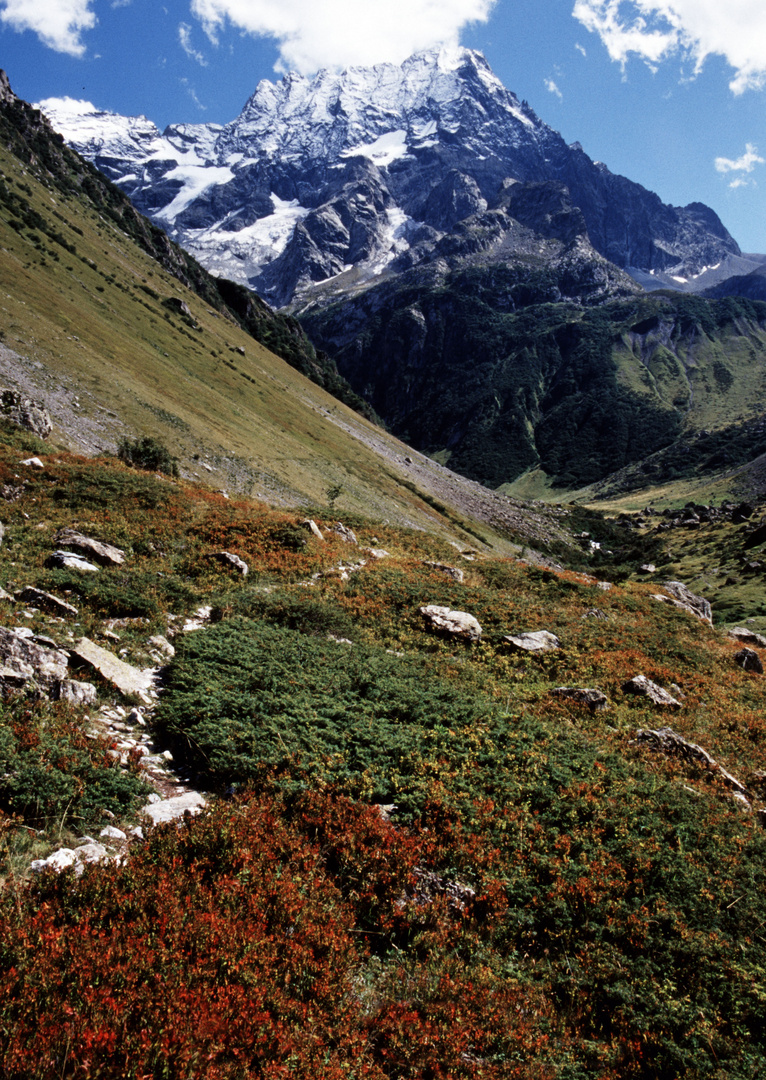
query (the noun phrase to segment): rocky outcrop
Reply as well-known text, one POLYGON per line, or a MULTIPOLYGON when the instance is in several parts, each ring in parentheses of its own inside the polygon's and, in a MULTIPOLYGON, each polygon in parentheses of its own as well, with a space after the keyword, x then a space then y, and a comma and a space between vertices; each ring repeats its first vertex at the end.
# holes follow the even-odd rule
POLYGON ((715 761, 711 755, 698 744, 690 742, 670 728, 666 727, 659 729, 638 729, 633 743, 646 745, 668 756, 679 757, 686 761, 700 766, 705 769, 718 774, 729 787, 742 796, 746 797, 750 794, 744 785, 715 761))
MULTIPOLYGON (((52 422, 49 413, 42 402, 32 400, 11 389, 0 389, 0 417, 18 425, 22 427, 43 439, 47 438, 52 429, 52 422)), ((0 95, 0 101, 4 100, 0 95)))
POLYGON ((692 593, 683 583, 676 581, 670 581, 663 584, 666 594, 653 594, 655 600, 666 603, 670 603, 691 614, 712 626, 712 609, 709 601, 692 593))
POLYGON ((211 555, 210 558, 214 559, 220 563, 234 570, 242 576, 247 576, 249 571, 249 567, 247 563, 235 554, 227 551, 221 551, 211 555))
POLYGON ((20 689, 29 689, 48 696, 57 696, 59 685, 67 680, 69 656, 62 650, 42 646, 5 628, 0 627, 0 689, 4 692, 20 689))
POLYGON ((70 569, 86 573, 95 572, 99 572, 99 567, 82 556, 76 553, 63 550, 57 550, 52 553, 45 562, 46 567, 57 569, 70 569))
POLYGON ((27 586, 15 593, 16 599, 24 603, 33 605, 54 615, 66 618, 77 617, 79 609, 51 593, 31 586, 27 586))

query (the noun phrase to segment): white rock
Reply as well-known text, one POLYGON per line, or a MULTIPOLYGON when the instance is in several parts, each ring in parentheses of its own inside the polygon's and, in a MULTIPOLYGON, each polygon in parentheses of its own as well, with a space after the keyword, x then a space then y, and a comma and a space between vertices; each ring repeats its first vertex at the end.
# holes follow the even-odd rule
POLYGON ((207 803, 203 796, 197 792, 187 792, 185 794, 157 802, 148 802, 141 811, 143 815, 150 818, 153 825, 173 821, 182 817, 187 810, 192 814, 198 814, 206 807, 207 803))
POLYGON ((112 826, 108 826, 101 830, 99 835, 103 838, 115 840, 127 840, 127 834, 118 828, 112 826))
POLYGON ((419 613, 425 618, 430 627, 438 632, 472 642, 480 641, 482 629, 475 616, 465 612, 454 611, 446 607, 435 605, 427 605, 419 609, 419 613))

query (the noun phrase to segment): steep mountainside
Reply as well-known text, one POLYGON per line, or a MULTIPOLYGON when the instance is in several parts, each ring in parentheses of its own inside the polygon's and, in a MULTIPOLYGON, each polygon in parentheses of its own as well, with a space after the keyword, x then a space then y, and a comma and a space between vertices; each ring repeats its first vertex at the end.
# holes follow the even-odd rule
POLYGON ((322 72, 312 80, 289 74, 277 85, 262 81, 238 118, 226 125, 172 125, 162 133, 145 118, 127 118, 94 110, 80 103, 47 107, 54 124, 76 148, 122 187, 139 207, 212 270, 249 284, 277 306, 308 295, 314 283, 344 275, 347 284, 409 267, 431 254, 462 220, 496 205, 503 182, 510 179, 526 184, 552 183, 566 189, 595 251, 619 267, 689 280, 739 254, 739 248, 711 209, 696 203, 682 209, 667 206, 654 194, 592 161, 577 143, 570 146, 498 81, 481 55, 463 48, 415 54, 400 67, 388 64, 336 74, 322 72))
POLYGON ((766 450, 763 403, 766 398, 766 304, 731 298, 717 303, 671 293, 632 297, 595 306, 578 303, 584 291, 575 273, 559 274, 527 264, 525 268, 474 267, 442 275, 438 281, 420 272, 305 311, 301 318, 311 337, 335 356, 342 372, 399 436, 458 471, 493 487, 517 480, 525 472, 538 469, 554 487, 576 490, 627 468, 615 490, 646 487, 673 478, 715 473, 746 463, 766 450))

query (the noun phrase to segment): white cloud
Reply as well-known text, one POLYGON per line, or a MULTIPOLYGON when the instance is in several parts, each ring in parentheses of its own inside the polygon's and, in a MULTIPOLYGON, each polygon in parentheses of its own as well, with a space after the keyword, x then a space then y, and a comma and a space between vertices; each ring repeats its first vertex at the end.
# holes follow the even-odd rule
POLYGON ((189 82, 189 80, 181 77, 180 82, 185 88, 188 94, 197 107, 202 111, 206 111, 207 107, 200 100, 193 86, 189 82))
POLYGON ((179 42, 186 55, 204 67, 208 66, 207 61, 202 53, 194 49, 191 42, 191 27, 185 23, 179 23, 178 33, 179 42))
POLYGON ((85 47, 81 39, 82 32, 94 28, 97 16, 90 10, 90 0, 2 0, 0 20, 17 31, 32 30, 44 44, 56 51, 79 57, 84 55, 85 47))
MULTIPOLYGON (((757 147, 751 143, 747 143, 744 154, 735 160, 723 157, 717 157, 714 163, 716 171, 723 174, 727 174, 731 172, 743 174, 751 174, 756 166, 766 164, 766 160, 758 154, 757 147)), ((739 174, 728 184, 731 189, 749 186, 756 186, 755 180, 739 174)))
POLYGON ((575 48, 583 57, 587 57, 587 51, 580 43, 576 43, 575 48))
POLYGON ((563 95, 559 87, 553 79, 548 78, 544 80, 544 84, 547 90, 559 98, 559 100, 563 100, 563 95))
POLYGON ((708 56, 721 55, 736 72, 728 85, 736 95, 748 89, 759 89, 766 85, 766 4, 761 0, 575 0, 572 14, 590 31, 599 35, 611 58, 624 66, 632 53, 653 66, 674 56, 690 60, 695 74, 699 73, 708 56))
POLYGON ((367 65, 385 61, 401 62, 414 52, 437 45, 458 42, 460 31, 469 23, 486 21, 496 0, 192 0, 192 13, 201 20, 210 40, 216 43, 219 30, 228 22, 246 33, 276 39, 280 55, 277 70, 297 70, 307 75, 322 67, 337 68, 354 65, 367 65))

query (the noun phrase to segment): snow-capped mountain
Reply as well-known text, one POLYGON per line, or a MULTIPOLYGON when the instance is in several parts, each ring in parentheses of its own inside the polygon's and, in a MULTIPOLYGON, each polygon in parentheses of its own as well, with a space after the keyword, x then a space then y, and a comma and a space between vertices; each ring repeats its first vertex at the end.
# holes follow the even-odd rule
POLYGON ((351 287, 392 271, 446 256, 455 227, 469 218, 477 224, 470 243, 488 245, 507 258, 512 223, 539 232, 540 207, 533 208, 533 221, 517 219, 515 207, 531 203, 527 186, 508 199, 509 179, 521 185, 544 185, 549 204, 552 184, 567 203, 565 235, 557 235, 558 211, 542 211, 542 232, 555 232, 560 250, 574 242, 650 282, 687 281, 741 253, 713 211, 697 202, 683 209, 664 205, 656 195, 592 161, 577 143, 570 146, 500 82, 479 53, 460 48, 421 52, 398 66, 387 64, 332 73, 324 71, 312 79, 290 74, 278 83, 261 82, 238 118, 226 125, 171 125, 162 133, 150 121, 99 111, 87 103, 51 100, 40 105, 66 140, 125 190, 136 205, 215 273, 249 285, 278 307, 310 296, 315 285, 339 277, 351 287), (501 206, 505 216, 498 234, 498 218, 485 218, 501 206), (495 239, 477 241, 489 230, 495 239))

